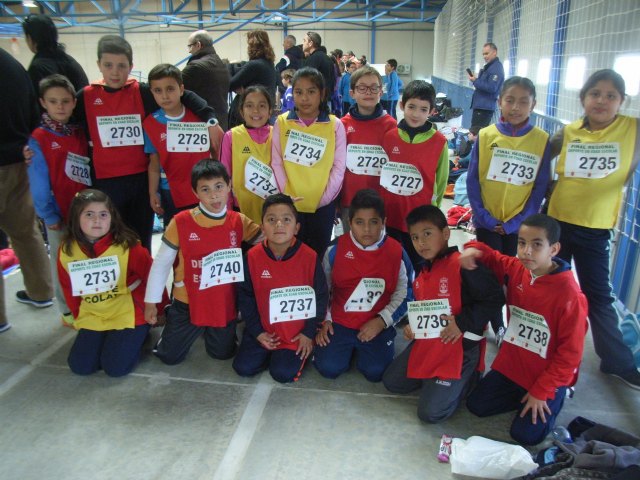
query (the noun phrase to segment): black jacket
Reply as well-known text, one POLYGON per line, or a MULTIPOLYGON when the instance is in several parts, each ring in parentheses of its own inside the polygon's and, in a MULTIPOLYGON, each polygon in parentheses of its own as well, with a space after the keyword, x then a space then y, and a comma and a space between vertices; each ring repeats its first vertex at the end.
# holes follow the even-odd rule
POLYGON ((185 89, 191 90, 206 100, 207 103, 215 110, 217 118, 223 130, 227 131, 228 97, 229 87, 231 78, 227 67, 217 54, 214 47, 205 47, 192 55, 182 72, 185 89))
POLYGON ((317 69, 324 76, 326 91, 325 99, 328 100, 333 92, 335 85, 334 63, 327 54, 320 50, 316 50, 308 56, 304 64, 305 67, 312 67, 317 69))
POLYGON ((34 90, 38 96, 39 86, 40 80, 52 74, 60 74, 66 76, 71 82, 77 92, 89 84, 88 77, 80 64, 72 57, 63 51, 59 50, 55 52, 39 52, 35 54, 28 68, 28 72, 34 86, 34 90))

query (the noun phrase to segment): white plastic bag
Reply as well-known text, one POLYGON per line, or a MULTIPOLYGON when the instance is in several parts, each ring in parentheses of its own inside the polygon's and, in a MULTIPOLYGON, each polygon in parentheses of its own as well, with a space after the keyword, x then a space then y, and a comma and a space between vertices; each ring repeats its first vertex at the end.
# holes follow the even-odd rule
POLYGON ((532 459, 530 454, 522 447, 492 440, 478 436, 472 436, 467 440, 454 438, 452 442, 450 461, 452 473, 491 479, 507 480, 528 474, 539 466, 532 459))

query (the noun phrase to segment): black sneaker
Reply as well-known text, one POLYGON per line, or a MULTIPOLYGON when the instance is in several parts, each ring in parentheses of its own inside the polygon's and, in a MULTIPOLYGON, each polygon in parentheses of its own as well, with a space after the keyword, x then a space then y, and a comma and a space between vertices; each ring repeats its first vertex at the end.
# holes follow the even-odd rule
POLYGON ((608 375, 617 378, 633 389, 640 390, 640 373, 637 369, 625 374, 611 373, 606 374, 608 375))
POLYGON ((16 292, 16 299, 18 302, 31 305, 37 308, 44 308, 49 307, 53 305, 52 299, 42 301, 38 301, 31 299, 28 295, 24 289, 20 291, 16 292))

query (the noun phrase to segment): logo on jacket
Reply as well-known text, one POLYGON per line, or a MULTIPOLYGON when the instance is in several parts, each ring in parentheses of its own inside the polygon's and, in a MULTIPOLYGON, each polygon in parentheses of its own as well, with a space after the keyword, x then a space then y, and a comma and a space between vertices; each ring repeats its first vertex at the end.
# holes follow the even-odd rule
POLYGON ((354 255, 352 251, 350 250, 346 252, 345 257, 346 258, 350 259, 354 259, 354 255))
POLYGON ((522 283, 521 283, 516 286, 516 287, 518 291, 523 292, 523 287, 522 283))
POLYGON ((354 127, 350 125, 349 125, 347 129, 347 133, 354 133, 356 131, 354 127))
POLYGON ((499 145, 498 144, 494 142, 495 143, 492 143, 490 147, 491 149, 498 148, 499 148, 499 145))
POLYGON ((199 241, 200 239, 198 235, 194 232, 191 232, 189 236, 189 241, 199 241))
POLYGON ((400 154, 400 150, 398 146, 394 146, 392 150, 392 154, 400 154))
POLYGON ((251 153, 250 148, 247 146, 245 146, 242 151, 243 154, 247 154, 251 153))
POLYGON ((270 273, 266 268, 262 273, 261 276, 262 279, 271 279, 272 277, 270 273))
POLYGON ((231 246, 233 247, 237 247, 237 234, 235 231, 231 231, 230 234, 229 238, 231 246))
POLYGON ((62 147, 55 141, 54 140, 51 144, 51 149, 59 149, 62 147))
POLYGON ((439 281, 439 294, 444 295, 449 295, 448 284, 448 278, 446 277, 441 277, 439 281))
POLYGON ((93 105, 103 105, 103 100, 102 102, 101 98, 96 98, 93 103, 93 105))
POLYGON ((167 133, 166 132, 162 132, 160 136, 160 138, 161 142, 162 142, 166 141, 167 135, 167 133))

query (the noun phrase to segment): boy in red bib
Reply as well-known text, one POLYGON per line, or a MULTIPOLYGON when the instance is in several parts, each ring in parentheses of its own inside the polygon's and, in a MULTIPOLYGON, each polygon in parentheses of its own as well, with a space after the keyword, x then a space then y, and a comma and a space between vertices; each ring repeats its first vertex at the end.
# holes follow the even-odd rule
POLYGON ((33 153, 32 161, 28 168, 29 181, 36 212, 45 222, 50 248, 50 260, 58 307, 64 323, 72 323, 73 319, 59 283, 57 273, 57 255, 70 206, 75 194, 91 185, 90 162, 88 155, 88 144, 83 130, 77 125, 69 122, 76 104, 74 87, 65 76, 54 74, 43 79, 39 86, 40 103, 46 112, 42 114, 40 125, 33 131, 29 140, 29 146, 33 153))
MULTIPOLYGON (((93 173, 95 177, 94 187, 107 193, 120 212, 126 224, 137 233, 144 247, 150 250, 153 215, 147 195, 148 189, 147 171, 148 159, 144 151, 142 120, 149 114, 156 111, 158 107, 147 85, 128 77, 134 65, 131 45, 124 38, 114 35, 104 35, 98 42, 98 67, 103 77, 100 81, 93 82, 78 93, 77 104, 74 114, 84 127, 93 145, 92 158, 93 173)), ((214 112, 203 99, 188 90, 183 97, 184 104, 205 122, 217 123, 214 112)))
POLYGON ((452 415, 483 367, 484 342, 483 333, 488 322, 496 318, 501 318, 504 296, 498 283, 489 270, 485 268, 472 271, 462 270, 458 260, 460 254, 456 247, 448 247, 450 233, 445 215, 438 207, 423 205, 412 210, 407 217, 408 232, 417 253, 426 261, 413 284, 413 290, 416 301, 409 303, 409 324, 405 329, 405 336, 413 341, 390 365, 383 377, 384 387, 395 393, 407 393, 419 389, 418 416, 422 421, 433 423, 443 421, 452 415))
POLYGON ((394 340, 396 333, 394 326, 406 312, 406 301, 412 297, 410 283, 413 276, 413 270, 409 259, 399 242, 386 235, 384 202, 374 189, 364 189, 357 192, 350 201, 349 216, 350 231, 336 240, 328 249, 324 256, 323 267, 331 295, 330 307, 322 327, 316 336, 317 348, 314 355, 314 364, 323 377, 336 378, 349 369, 353 354, 357 352, 356 367, 369 381, 376 382, 380 381, 385 370, 392 360, 395 352, 394 340))
POLYGON ((223 133, 219 125, 208 126, 180 102, 184 93, 184 86, 181 71, 174 66, 169 64, 156 65, 149 73, 148 78, 150 88, 154 98, 161 108, 145 118, 143 123, 145 144, 145 153, 149 154, 150 160, 148 170, 150 204, 155 213, 163 216, 163 222, 166 227, 175 214, 183 210, 195 207, 198 201, 191 186, 191 172, 194 165, 207 156, 217 159, 219 147, 223 133), (161 189, 161 169, 165 176, 161 189))
POLYGON ((268 368, 273 379, 284 384, 298 379, 306 361, 313 349, 313 340, 320 321, 325 318, 328 296, 326 281, 315 251, 295 237, 300 227, 296 209, 291 198, 283 193, 268 196, 263 205, 262 229, 266 239, 263 243, 252 248, 245 257, 245 279, 238 289, 239 308, 246 325, 238 352, 233 364, 234 369, 240 376, 252 376, 268 368))
POLYGON ((459 259, 464 269, 476 268, 476 258, 491 269, 506 286, 509 315, 508 327, 498 354, 492 365, 491 370, 478 384, 467 399, 467 407, 473 413, 482 417, 515 410, 519 410, 511 425, 510 435, 519 443, 533 445, 540 443, 552 429, 563 404, 567 388, 575 384, 583 350, 584 340, 587 330, 587 303, 574 277, 569 264, 556 256, 560 249, 560 227, 557 221, 547 215, 533 214, 523 221, 519 229, 517 258, 504 255, 479 242, 469 242, 459 259))
POLYGON ((228 359, 236 352, 236 300, 234 283, 242 281, 243 263, 241 249, 241 241, 254 243, 260 240, 260 228, 241 213, 226 210, 230 191, 230 177, 221 162, 205 159, 194 165, 191 180, 193 189, 200 202, 198 207, 178 213, 173 219, 165 231, 160 249, 156 255, 150 272, 145 298, 145 320, 152 325, 157 322, 156 298, 160 296, 174 261, 179 258, 174 267, 173 301, 167 312, 167 323, 154 352, 164 363, 172 365, 182 362, 196 339, 204 333, 206 352, 214 359, 228 359))
POLYGON ((387 231, 390 236, 401 242, 416 269, 421 259, 414 249, 404 220, 409 212, 421 205, 431 205, 440 206, 447 183, 449 166, 447 139, 427 120, 435 102, 435 89, 428 83, 421 80, 413 80, 404 89, 400 106, 404 113, 404 119, 400 121, 397 128, 388 131, 384 136, 383 147, 388 157, 388 162, 383 166, 380 176, 381 191, 388 214, 387 231))

